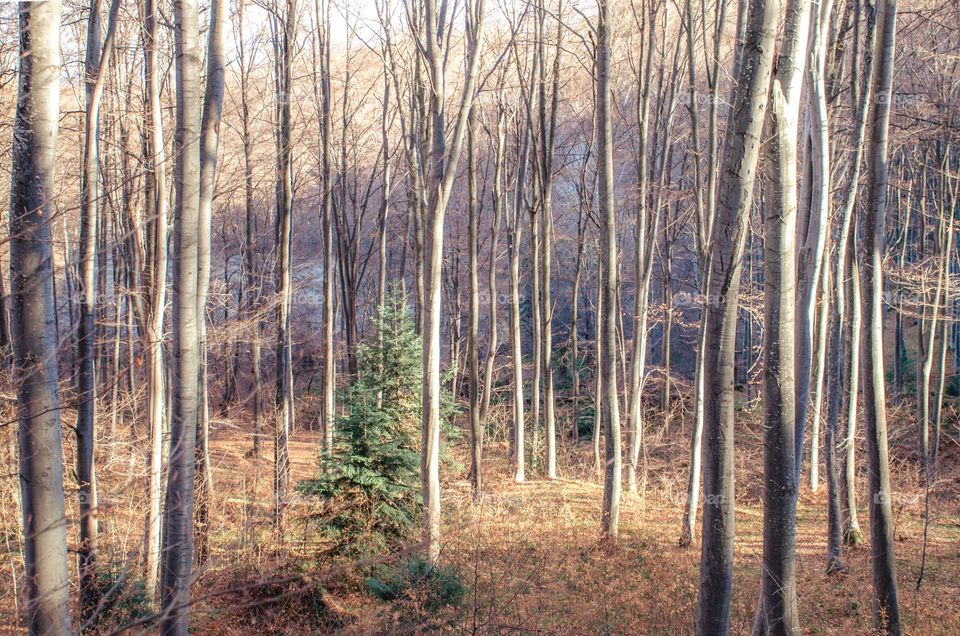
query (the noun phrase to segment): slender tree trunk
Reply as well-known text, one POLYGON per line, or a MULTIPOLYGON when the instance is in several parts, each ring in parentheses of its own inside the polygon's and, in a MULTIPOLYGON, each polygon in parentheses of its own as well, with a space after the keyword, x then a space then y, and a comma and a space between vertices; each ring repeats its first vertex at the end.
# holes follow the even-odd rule
POLYGON ((824 262, 820 282, 818 315, 816 324, 817 342, 815 361, 814 390, 811 431, 810 472, 809 476, 811 491, 816 492, 819 488, 819 475, 821 422, 824 418, 822 408, 824 400, 827 347, 827 340, 829 320, 830 289, 829 284, 828 250, 826 248, 823 254, 824 262))
POLYGON ((189 626, 188 613, 193 555, 193 526, 196 442, 199 411, 199 346, 198 305, 200 169, 201 129, 200 54, 198 6, 194 0, 180 0, 175 6, 176 111, 175 164, 175 249, 173 299, 174 360, 171 377, 172 395, 169 465, 163 533, 162 570, 162 597, 163 617, 160 628, 164 635, 187 635, 189 626))
MULTIPOLYGON (((498 320, 497 263, 499 234, 505 199, 503 184, 503 175, 506 146, 505 129, 505 119, 503 110, 498 108, 497 125, 497 137, 494 164, 494 179, 493 188, 494 206, 490 237, 487 289, 488 327, 488 338, 480 407, 479 426, 481 437, 477 455, 482 454, 483 435, 486 429, 493 388, 493 380, 498 345, 498 320)), ((478 459, 476 479, 477 490, 482 490, 481 463, 478 459)))
POLYGON ((27 594, 27 618, 31 635, 70 634, 71 626, 60 410, 53 279, 52 233, 54 178, 59 108, 61 59, 60 52, 61 6, 59 0, 24 3, 19 6, 19 58, 18 93, 13 132, 10 198, 10 261, 15 380, 17 385, 19 472, 23 519, 23 552, 27 594))
POLYGON ((279 65, 278 102, 278 152, 278 193, 276 225, 277 259, 275 274, 278 299, 277 318, 276 377, 274 448, 274 524, 279 537, 283 536, 285 510, 288 502, 290 464, 288 442, 293 424, 293 407, 290 362, 291 358, 290 313, 292 294, 291 257, 293 194, 292 84, 297 10, 296 0, 288 0, 283 18, 283 29, 279 65))
POLYGON ((422 50, 430 80, 428 113, 431 132, 429 162, 426 168, 428 190, 429 240, 424 243, 423 261, 424 265, 423 358, 421 475, 423 491, 423 542, 428 562, 433 565, 438 562, 440 554, 440 492, 439 469, 440 423, 440 371, 441 273, 445 216, 467 127, 467 119, 475 97, 477 80, 476 73, 480 44, 479 37, 483 13, 482 0, 471 3, 465 9, 466 30, 468 35, 466 68, 463 93, 455 111, 456 121, 449 149, 445 135, 444 54, 443 43, 438 41, 438 31, 445 27, 446 14, 438 11, 436 0, 425 0, 422 50))
POLYGON ((209 406, 206 327, 206 307, 210 278, 212 209, 215 192, 219 136, 223 101, 226 63, 223 39, 223 33, 227 12, 221 4, 222 0, 212 0, 210 6, 206 80, 201 125, 200 154, 200 182, 198 228, 198 245, 197 320, 200 342, 200 373, 198 379, 201 398, 200 415, 200 430, 197 441, 196 458, 196 508, 197 556, 199 565, 205 563, 208 547, 207 527, 213 487, 209 447, 209 406))
POLYGON ((879 37, 876 44, 875 62, 871 79, 874 95, 887 97, 873 101, 868 152, 868 202, 864 218, 864 242, 865 264, 863 272, 864 312, 863 370, 870 506, 871 545, 874 595, 873 607, 875 627, 886 634, 901 634, 896 578, 891 501, 884 378, 883 339, 883 253, 887 190, 887 147, 894 60, 897 0, 881 0, 877 7, 877 21, 879 37))
POLYGON ((604 284, 604 273, 599 239, 596 244, 597 261, 596 284, 596 299, 594 317, 594 407, 592 434, 593 454, 593 465, 598 478, 602 476, 604 466, 601 455, 601 443, 604 418, 603 413, 603 405, 605 401, 603 375, 601 366, 605 349, 603 333, 606 308, 603 294, 604 284))
MULTIPOLYGON (((513 429, 512 433, 513 455, 513 471, 515 481, 519 483, 525 481, 525 438, 523 372, 520 311, 519 273, 521 228, 520 221, 521 217, 516 204, 510 213, 511 218, 507 228, 507 236, 509 247, 510 291, 511 299, 509 308, 511 356, 513 372, 513 429)), ((522 163, 516 187, 520 190, 523 177, 522 163)), ((517 202, 522 200, 518 195, 517 202)))
POLYGON ((603 272, 602 295, 605 311, 600 332, 603 343, 603 357, 597 360, 603 385, 602 415, 605 426, 605 469, 601 523, 601 532, 606 541, 616 542, 618 537, 621 483, 621 439, 617 374, 617 311, 618 259, 613 156, 613 142, 611 104, 612 97, 610 83, 612 47, 612 27, 610 7, 607 0, 600 0, 597 28, 597 60, 596 64, 599 179, 599 213, 601 229, 602 261, 599 265, 603 272))
POLYGON ((764 208, 764 289, 764 542, 761 576, 761 596, 754 634, 800 634, 796 589, 796 504, 799 481, 794 469, 795 445, 803 438, 795 438, 796 378, 795 342, 797 277, 795 268, 797 235, 797 155, 800 100, 806 49, 804 36, 809 16, 809 3, 787 0, 784 34, 770 90, 770 107, 765 118, 772 139, 767 145, 764 208))
MULTIPOLYGON (((798 259, 797 290, 798 313, 797 374, 795 473, 799 485, 802 466, 805 430, 810 401, 811 384, 815 370, 813 366, 817 307, 817 299, 820 292, 830 206, 830 157, 825 68, 833 0, 825 0, 817 4, 809 25, 810 43, 810 58, 806 78, 811 97, 808 170, 804 177, 805 183, 809 183, 809 194, 801 203, 803 213, 799 221, 800 247, 798 259)), ((812 441, 811 446, 811 475, 816 469, 812 441)))
MULTIPOLYGON (((260 292, 256 277, 256 229, 254 197, 253 148, 251 124, 249 89, 250 66, 243 37, 237 37, 240 68, 241 126, 243 150, 245 227, 244 251, 243 312, 245 320, 249 323, 252 382, 251 393, 253 424, 253 440, 251 452, 255 461, 261 457, 263 438, 262 429, 263 413, 260 328, 261 322, 258 311, 260 292)), ((246 0, 241 0, 237 6, 237 32, 243 34, 246 0)))
POLYGON ((321 168, 322 188, 321 219, 323 246, 323 267, 324 271, 322 323, 323 339, 322 407, 321 414, 324 432, 324 447, 327 453, 332 452, 334 443, 336 370, 334 332, 335 324, 334 296, 335 292, 333 207, 333 192, 330 143, 331 135, 330 40, 329 29, 329 2, 325 0, 315 0, 316 4, 321 70, 321 168))
POLYGON ((166 389, 164 355, 164 323, 166 300, 168 257, 168 211, 166 163, 160 94, 161 79, 158 64, 158 31, 159 9, 155 0, 144 0, 144 57, 147 110, 149 114, 148 153, 152 179, 148 179, 148 210, 152 212, 153 219, 148 219, 149 235, 152 242, 149 283, 150 305, 147 331, 149 433, 150 439, 149 464, 149 506, 146 524, 146 560, 145 583, 147 596, 152 601, 156 598, 161 559, 162 487, 163 468, 162 463, 166 389))
POLYGON ((99 150, 99 113, 111 58, 119 0, 112 0, 106 38, 101 46, 100 1, 92 0, 89 11, 85 63, 86 86, 85 140, 81 181, 80 242, 80 296, 77 341, 77 456, 76 467, 79 490, 80 542, 78 553, 81 617, 87 618, 98 603, 95 567, 98 533, 97 510, 98 501, 94 453, 95 443, 96 363, 96 319, 98 288, 96 240, 100 221, 99 206, 100 155, 99 150))
POLYGON ((724 143, 723 159, 719 177, 716 215, 712 227, 708 277, 709 281, 704 328, 706 332, 704 352, 704 437, 706 444, 703 480, 704 488, 700 590, 697 624, 697 634, 726 633, 729 628, 732 588, 734 517, 733 461, 734 457, 734 396, 733 377, 739 288, 747 219, 752 203, 763 121, 768 94, 779 9, 778 0, 750 0, 744 40, 744 60, 739 69, 731 114, 724 143))
POLYGON ((480 376, 478 342, 479 338, 479 304, 480 300, 478 262, 479 241, 478 236, 479 217, 477 196, 475 132, 476 126, 476 105, 471 110, 468 121, 467 138, 468 222, 470 300, 469 304, 468 337, 469 412, 471 443, 471 459, 470 474, 473 490, 473 500, 478 503, 482 496, 482 483, 481 462, 483 435, 481 420, 480 376))

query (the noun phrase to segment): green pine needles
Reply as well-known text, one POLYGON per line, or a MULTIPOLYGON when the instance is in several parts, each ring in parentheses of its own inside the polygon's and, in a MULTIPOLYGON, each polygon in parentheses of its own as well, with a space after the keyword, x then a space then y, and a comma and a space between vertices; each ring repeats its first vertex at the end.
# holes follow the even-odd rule
POLYGON ((322 472, 318 479, 302 482, 297 487, 301 493, 324 498, 318 517, 329 552, 348 557, 356 557, 384 552, 416 534, 420 503, 419 464, 419 430, 421 413, 422 343, 414 328, 402 292, 395 287, 390 289, 374 320, 376 334, 358 347, 358 375, 341 400, 346 412, 337 420, 335 449, 321 458, 322 472))

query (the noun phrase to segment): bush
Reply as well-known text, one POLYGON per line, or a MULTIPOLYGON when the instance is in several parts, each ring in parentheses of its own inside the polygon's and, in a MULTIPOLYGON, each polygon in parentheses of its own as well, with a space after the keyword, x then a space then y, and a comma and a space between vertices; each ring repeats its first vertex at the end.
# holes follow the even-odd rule
POLYGON ((366 584, 369 591, 378 598, 385 601, 394 601, 404 598, 416 599, 424 609, 432 611, 447 607, 456 607, 462 602, 467 590, 455 568, 448 566, 432 566, 424 559, 411 559, 381 573, 381 577, 372 577, 367 580, 366 584))
POLYGON ((111 562, 101 566, 96 575, 97 587, 97 599, 99 599, 99 606, 92 622, 98 626, 120 626, 129 624, 151 615, 153 611, 151 600, 147 594, 145 582, 139 578, 131 578, 129 568, 111 562))
POLYGON ((577 430, 578 438, 582 440, 592 438, 595 421, 595 408, 593 402, 581 405, 577 412, 576 417, 577 430))

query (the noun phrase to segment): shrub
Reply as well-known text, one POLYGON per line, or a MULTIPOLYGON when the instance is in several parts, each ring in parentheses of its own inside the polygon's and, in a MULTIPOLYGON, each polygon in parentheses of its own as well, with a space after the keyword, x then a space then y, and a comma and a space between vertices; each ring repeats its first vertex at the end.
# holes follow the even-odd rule
POLYGON ((129 569, 114 562, 110 562, 100 566, 96 576, 99 605, 91 623, 100 626, 120 626, 135 622, 153 613, 151 600, 147 594, 145 582, 139 578, 131 578, 129 569))
POLYGON ((424 559, 411 559, 381 573, 380 577, 370 577, 366 582, 368 590, 379 599, 386 601, 394 601, 404 598, 416 599, 424 609, 432 611, 445 607, 456 607, 462 602, 467 590, 456 569, 450 566, 432 566, 424 559))

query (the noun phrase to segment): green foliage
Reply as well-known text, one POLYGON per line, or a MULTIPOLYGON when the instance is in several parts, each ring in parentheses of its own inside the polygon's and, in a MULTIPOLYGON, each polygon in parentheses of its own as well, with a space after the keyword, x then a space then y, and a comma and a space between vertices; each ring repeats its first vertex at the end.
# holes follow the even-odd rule
POLYGON ((587 439, 592 437, 595 420, 595 407, 592 402, 581 405, 577 412, 576 417, 577 430, 579 439, 587 439))
POLYGON ((405 597, 419 600, 424 609, 435 610, 449 606, 454 607, 459 605, 466 594, 467 589, 456 570, 449 566, 432 567, 425 559, 412 559, 380 573, 380 576, 367 579, 366 585, 370 592, 379 599, 386 601, 394 601, 405 597))
POLYGON ((421 411, 422 346, 408 314, 404 297, 392 289, 375 319, 377 335, 358 347, 358 376, 344 395, 345 414, 337 419, 335 450, 321 458, 323 472, 319 478, 297 484, 300 492, 325 499, 319 521, 333 552, 347 556, 359 556, 380 552, 409 537, 416 527, 420 498, 418 472, 419 456, 417 441, 421 411))
POLYGON ((125 625, 144 618, 153 613, 152 603, 146 591, 145 581, 139 578, 132 578, 129 568, 113 562, 100 565, 96 577, 97 589, 96 596, 99 600, 99 606, 93 619, 94 624, 101 626, 112 626, 125 625))
POLYGON ((960 376, 956 375, 950 375, 946 378, 944 396, 956 398, 960 396, 960 376))

